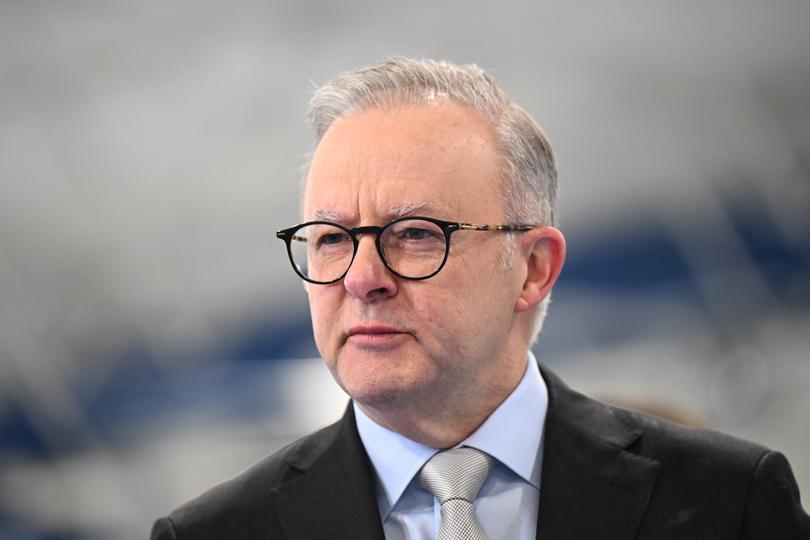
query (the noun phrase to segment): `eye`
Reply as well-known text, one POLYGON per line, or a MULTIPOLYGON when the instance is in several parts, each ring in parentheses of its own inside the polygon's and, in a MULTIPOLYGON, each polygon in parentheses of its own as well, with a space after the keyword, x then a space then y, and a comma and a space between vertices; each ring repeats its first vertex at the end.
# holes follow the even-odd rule
POLYGON ((422 240, 436 237, 435 236, 435 232, 426 229, 414 227, 409 227, 400 232, 400 236, 402 239, 411 240, 422 240))
POLYGON ((444 242, 444 234, 441 228, 431 222, 421 219, 410 219, 394 223, 386 232, 383 238, 383 243, 387 245, 394 243, 417 245, 424 245, 444 242))
POLYGON ((317 240, 316 246, 319 248, 325 246, 333 246, 339 244, 349 238, 345 233, 338 232, 329 233, 320 235, 317 240))

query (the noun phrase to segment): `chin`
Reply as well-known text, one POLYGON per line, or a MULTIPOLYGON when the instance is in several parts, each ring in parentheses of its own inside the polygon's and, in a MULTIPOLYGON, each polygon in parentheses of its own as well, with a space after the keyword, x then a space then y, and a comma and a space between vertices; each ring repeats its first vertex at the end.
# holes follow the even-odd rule
POLYGON ((378 411, 388 411, 402 408, 409 400, 410 393, 399 388, 376 388, 372 389, 364 388, 351 388, 351 393, 347 391, 354 401, 366 407, 374 409, 378 411))
POLYGON ((356 401, 366 406, 381 409, 405 405, 411 400, 420 399, 431 386, 431 365, 423 359, 413 357, 397 358, 392 355, 341 354, 332 372, 334 377, 343 390, 356 401))

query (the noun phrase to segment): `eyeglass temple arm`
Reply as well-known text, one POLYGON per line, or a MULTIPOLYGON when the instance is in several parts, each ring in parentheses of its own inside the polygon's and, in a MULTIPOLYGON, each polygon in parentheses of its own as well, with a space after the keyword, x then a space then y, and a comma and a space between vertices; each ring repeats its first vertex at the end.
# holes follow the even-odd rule
POLYGON ((483 224, 481 225, 465 223, 459 223, 458 226, 459 230, 491 231, 502 231, 506 232, 517 231, 527 231, 533 229, 534 225, 525 224, 509 225, 501 225, 483 224))
MULTIPOLYGON (((307 242, 307 237, 294 234, 289 236, 290 240, 295 241, 307 242)), ((288 231, 282 230, 276 232, 277 239, 278 238, 284 239, 288 234, 288 231)))

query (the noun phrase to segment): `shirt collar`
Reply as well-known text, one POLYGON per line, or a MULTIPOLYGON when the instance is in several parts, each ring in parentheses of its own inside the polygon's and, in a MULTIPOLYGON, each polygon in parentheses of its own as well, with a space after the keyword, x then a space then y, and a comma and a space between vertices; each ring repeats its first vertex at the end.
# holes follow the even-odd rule
POLYGON ((539 456, 548 402, 547 388, 540 374, 538 366, 533 354, 529 352, 529 358, 524 375, 517 387, 480 427, 459 445, 474 447, 494 457, 535 488, 539 489, 541 460, 539 456))
MULTIPOLYGON (((474 447, 493 456, 525 481, 539 490, 541 461, 539 454, 548 402, 547 388, 541 376, 534 355, 529 351, 526 370, 519 384, 478 429, 458 445, 474 447)), ((411 440, 374 422, 353 402, 359 435, 374 467, 381 492, 379 497, 380 513, 384 520, 402 495, 414 476, 437 450, 411 440)))

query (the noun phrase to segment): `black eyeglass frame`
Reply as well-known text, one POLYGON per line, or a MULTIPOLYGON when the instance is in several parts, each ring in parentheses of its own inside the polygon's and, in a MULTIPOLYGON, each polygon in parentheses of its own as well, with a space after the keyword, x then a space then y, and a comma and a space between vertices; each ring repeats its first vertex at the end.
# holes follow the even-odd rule
POLYGON ((439 273, 443 268, 448 260, 450 249, 450 241, 452 233, 462 230, 498 232, 524 232, 533 229, 536 225, 526 224, 498 225, 485 224, 481 225, 466 223, 446 221, 428 217, 416 216, 406 216, 397 219, 383 226, 364 226, 349 228, 333 222, 320 220, 310 221, 285 229, 276 232, 276 237, 285 241, 290 262, 297 275, 309 283, 326 285, 335 283, 343 279, 350 269, 359 248, 359 235, 366 234, 374 234, 376 249, 385 267, 397 277, 408 280, 417 281, 428 279, 439 273), (422 277, 411 277, 403 275, 391 267, 386 258, 381 241, 384 231, 393 224, 409 220, 423 220, 439 226, 443 231, 446 245, 443 260, 436 270, 430 274, 422 277), (334 280, 328 281, 316 281, 302 274, 294 261, 291 243, 295 238, 295 233, 303 227, 319 224, 333 226, 346 232, 351 238, 353 242, 353 255, 344 273, 334 280))

